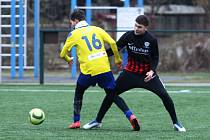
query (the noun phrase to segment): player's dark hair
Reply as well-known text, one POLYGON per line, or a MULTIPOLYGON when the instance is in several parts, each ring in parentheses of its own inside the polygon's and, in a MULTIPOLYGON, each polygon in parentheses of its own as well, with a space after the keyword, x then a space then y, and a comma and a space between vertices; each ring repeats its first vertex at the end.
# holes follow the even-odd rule
POLYGON ((135 21, 139 24, 141 24, 145 26, 149 26, 149 18, 148 20, 147 16, 143 15, 139 15, 136 19, 135 21))
POLYGON ((76 19, 80 21, 85 20, 85 12, 84 11, 79 9, 75 9, 71 14, 70 12, 70 18, 71 20, 75 20, 76 19))

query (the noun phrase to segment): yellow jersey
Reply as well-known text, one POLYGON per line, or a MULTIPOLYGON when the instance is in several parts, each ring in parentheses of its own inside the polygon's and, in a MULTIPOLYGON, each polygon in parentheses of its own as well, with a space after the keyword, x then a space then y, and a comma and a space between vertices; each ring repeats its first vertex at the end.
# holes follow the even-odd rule
POLYGON ((72 48, 74 46, 76 47, 77 57, 78 55, 78 60, 80 64, 80 69, 83 74, 89 74, 93 76, 110 71, 110 65, 104 44, 105 42, 109 43, 110 46, 114 53, 115 59, 115 63, 121 63, 121 59, 117 48, 116 43, 104 30, 100 28, 95 26, 91 26, 87 25, 87 26, 79 28, 76 29, 69 33, 69 34, 64 45, 60 54, 60 57, 64 59, 65 61, 70 62, 71 60, 69 56, 69 52, 72 48))

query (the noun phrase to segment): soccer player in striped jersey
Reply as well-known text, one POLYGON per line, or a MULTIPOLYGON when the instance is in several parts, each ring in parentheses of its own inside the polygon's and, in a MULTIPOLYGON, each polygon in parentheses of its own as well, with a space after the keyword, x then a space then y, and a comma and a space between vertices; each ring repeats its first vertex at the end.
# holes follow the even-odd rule
MULTIPOLYGON (((109 44, 113 52, 116 64, 120 67, 122 62, 117 48, 116 42, 102 29, 98 27, 94 26, 90 26, 85 20, 85 15, 83 11, 77 9, 72 12, 70 16, 70 21, 71 25, 74 29, 68 36, 60 54, 60 57, 64 59, 67 63, 72 64, 74 60, 68 55, 74 45, 76 48, 79 64, 80 62, 80 68, 81 72, 77 80, 74 99, 73 104, 74 110, 73 119, 73 123, 68 126, 72 129, 80 128, 80 114, 82 106, 83 95, 86 89, 87 89, 91 86, 95 86, 97 84, 105 90, 106 94, 110 94, 110 97, 114 95, 113 89, 115 88, 115 81, 112 73, 110 69, 110 65, 104 44, 105 42, 109 44)), ((127 115, 132 125, 133 125, 137 130, 139 126, 136 118, 130 110, 130 114, 127 115)), ((121 97, 117 96, 115 100, 115 104, 125 104, 121 97)), ((101 124, 98 124, 97 127, 101 127, 101 124)))
MULTIPOLYGON (((129 31, 122 35, 120 39, 117 42, 118 49, 120 50, 126 47, 128 54, 128 62, 123 71, 119 76, 116 81, 116 85, 115 92, 118 95, 128 90, 135 88, 143 88, 148 90, 156 94, 162 101, 172 120, 173 125, 174 129, 178 131, 185 132, 186 130, 180 123, 177 118, 173 101, 172 100, 166 90, 163 84, 156 73, 156 69, 158 64, 159 58, 158 46, 157 39, 150 33, 147 30, 149 23, 148 17, 141 15, 136 18, 135 22, 134 31, 129 31)), ((105 114, 112 104, 111 99, 107 94, 98 113, 95 122, 101 122, 105 114)), ((89 130, 92 126, 88 123, 82 127, 89 130)), ((114 54, 110 48, 107 52, 109 56, 114 54)), ((123 104, 120 106, 126 110, 130 110, 123 104)))

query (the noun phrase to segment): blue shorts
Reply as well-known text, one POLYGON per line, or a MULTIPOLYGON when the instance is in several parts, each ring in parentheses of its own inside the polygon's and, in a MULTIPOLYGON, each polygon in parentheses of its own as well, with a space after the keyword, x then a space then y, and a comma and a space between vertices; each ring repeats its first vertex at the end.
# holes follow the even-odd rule
POLYGON ((115 87, 115 80, 113 75, 112 72, 105 72, 107 73, 103 73, 95 76, 87 75, 85 75, 81 73, 78 78, 77 82, 81 85, 85 87, 95 86, 98 82, 99 87, 106 89, 114 89, 115 87))

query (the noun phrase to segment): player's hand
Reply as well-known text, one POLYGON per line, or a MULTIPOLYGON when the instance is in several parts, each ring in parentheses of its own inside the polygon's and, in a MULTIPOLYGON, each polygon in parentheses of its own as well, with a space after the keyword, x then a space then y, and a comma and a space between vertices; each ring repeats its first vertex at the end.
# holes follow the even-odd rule
POLYGON ((70 62, 68 62, 68 66, 71 67, 73 63, 73 58, 72 56, 70 62))
POLYGON ((154 78, 156 75, 152 75, 154 74, 154 71, 150 70, 150 71, 146 73, 146 77, 145 77, 144 81, 147 82, 154 78))
POLYGON ((120 70, 121 72, 122 68, 122 63, 118 63, 117 66, 119 71, 120 70))
POLYGON ((118 69, 121 70, 122 70, 122 60, 120 58, 117 62, 117 59, 115 59, 115 64, 116 64, 118 69))

